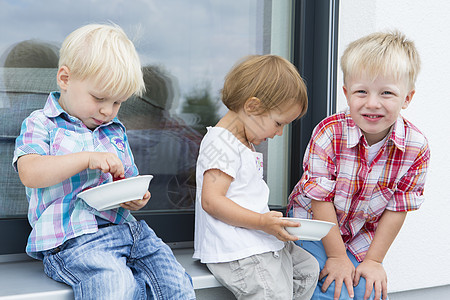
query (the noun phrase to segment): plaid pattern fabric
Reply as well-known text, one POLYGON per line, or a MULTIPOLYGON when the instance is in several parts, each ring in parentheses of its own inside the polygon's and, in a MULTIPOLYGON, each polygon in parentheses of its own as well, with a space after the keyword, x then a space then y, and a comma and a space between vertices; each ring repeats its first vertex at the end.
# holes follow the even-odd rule
MULTIPOLYGON (((39 252, 57 247, 70 238, 97 231, 96 215, 113 223, 121 224, 135 219, 128 210, 121 208, 99 212, 89 206, 83 201, 77 198, 77 194, 87 188, 94 187, 112 181, 112 177, 110 173, 105 174, 98 170, 87 169, 60 183, 46 188, 26 188, 26 192, 29 203, 28 216, 32 229, 26 249, 27 253, 36 258, 41 258, 39 252)), ((89 129, 79 120, 67 114, 58 103, 59 93, 54 91, 49 96, 43 109, 35 111, 22 123, 21 132, 17 138, 13 161, 13 166, 16 167, 17 160, 20 156, 28 154, 51 155, 61 155, 84 151, 109 152, 116 153, 124 165, 125 169, 125 177, 137 176, 138 172, 128 142, 124 127, 117 118, 110 123, 97 127, 93 132, 89 129)))
POLYGON ((304 171, 302 177, 289 196, 289 210, 292 206, 295 217, 312 218, 311 199, 321 201, 333 202, 335 207, 340 230, 344 242, 349 251, 360 261, 364 259, 375 233, 378 222, 384 210, 399 211, 410 211, 418 209, 424 200, 423 193, 427 169, 429 164, 430 154, 427 140, 419 130, 407 120, 400 116, 392 128, 384 144, 370 163, 367 156, 369 147, 361 131, 352 120, 348 111, 330 116, 317 125, 305 153, 303 165, 304 171))

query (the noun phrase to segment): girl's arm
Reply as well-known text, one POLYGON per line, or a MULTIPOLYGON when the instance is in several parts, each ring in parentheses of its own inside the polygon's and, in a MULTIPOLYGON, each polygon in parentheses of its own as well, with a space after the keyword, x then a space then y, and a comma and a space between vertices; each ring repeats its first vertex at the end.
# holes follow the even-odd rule
MULTIPOLYGON (((334 298, 338 300, 341 293, 342 285, 345 284, 350 297, 354 297, 353 286, 353 281, 355 270, 353 263, 350 260, 347 255, 345 246, 341 236, 339 226, 337 225, 332 227, 330 231, 322 240, 327 256, 327 261, 319 276, 319 280, 327 276, 322 286, 322 291, 326 292, 330 284, 335 280, 335 285, 334 298)), ((330 202, 311 200, 311 203, 314 219, 332 222, 338 225, 334 204, 330 202)))
POLYGON ((252 211, 241 206, 225 196, 233 179, 232 177, 217 169, 210 169, 204 173, 202 193, 202 207, 207 213, 223 222, 233 226, 246 228, 250 229, 261 230, 276 237, 280 240, 285 241, 294 241, 299 238, 288 234, 283 226, 298 226, 297 223, 279 219, 283 216, 281 212, 273 211, 262 214, 252 211))
POLYGON ((364 299, 368 299, 374 287, 375 289, 375 299, 380 299, 381 295, 385 300, 387 296, 387 277, 382 263, 387 252, 401 228, 406 217, 407 212, 400 212, 385 210, 380 218, 378 226, 376 230, 374 238, 365 257, 363 262, 357 267, 354 281, 357 285, 361 276, 366 279, 366 289, 364 299))
POLYGON ((124 168, 122 163, 119 158, 115 154, 107 152, 79 152, 63 155, 56 155, 58 156, 46 155, 30 154, 22 156, 18 159, 17 164, 20 179, 25 186, 33 188, 45 188, 59 183, 88 168, 93 169, 99 169, 105 173, 109 172, 115 177, 124 177, 124 168))

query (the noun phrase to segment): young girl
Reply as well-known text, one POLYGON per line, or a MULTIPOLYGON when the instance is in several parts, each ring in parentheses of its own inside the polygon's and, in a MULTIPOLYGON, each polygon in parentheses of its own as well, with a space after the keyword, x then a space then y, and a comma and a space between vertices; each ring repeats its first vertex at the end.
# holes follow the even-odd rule
POLYGON ((205 263, 215 277, 239 299, 310 299, 316 285, 319 271, 317 262, 309 253, 292 243, 298 238, 288 234, 284 227, 298 224, 281 219, 283 213, 269 210, 268 206, 269 190, 263 178, 263 157, 261 153, 256 152, 254 147, 267 139, 282 134, 283 127, 304 114, 307 108, 307 97, 306 88, 295 67, 285 59, 274 55, 258 55, 248 57, 234 67, 226 77, 221 99, 229 110, 215 127, 209 127, 200 147, 200 151, 197 163, 197 193, 196 204, 195 249, 194 257, 205 263))

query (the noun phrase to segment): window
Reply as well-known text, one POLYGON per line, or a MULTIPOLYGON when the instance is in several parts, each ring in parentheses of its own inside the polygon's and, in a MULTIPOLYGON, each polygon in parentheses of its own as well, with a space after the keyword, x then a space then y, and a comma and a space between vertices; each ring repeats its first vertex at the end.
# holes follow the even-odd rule
MULTIPOLYGON (((31 111, 42 108, 50 91, 57 90, 56 81, 58 50, 65 36, 75 29, 88 23, 110 21, 120 25, 134 42, 142 62, 148 93, 140 98, 131 98, 121 107, 119 118, 125 124, 136 162, 141 174, 153 174, 154 178, 150 184, 151 200, 145 208, 133 214, 138 218, 145 219, 163 240, 174 246, 190 244, 193 238, 195 187, 195 165, 199 144, 207 126, 213 125, 226 111, 219 98, 224 76, 237 60, 245 55, 271 53, 278 54, 302 64, 314 55, 309 51, 323 45, 304 40, 313 33, 315 15, 309 12, 322 10, 318 3, 325 7, 322 19, 328 23, 328 14, 337 12, 328 10, 327 3, 336 1, 295 1, 285 0, 281 1, 261 0, 233 1, 207 0, 191 1, 175 0, 109 1, 108 5, 94 0, 70 1, 50 0, 43 6, 32 1, 5 1, 2 5, 3 16, 0 20, 0 159, 1 163, 0 190, 0 239, 8 242, 0 244, 0 254, 23 253, 30 228, 26 216, 28 206, 24 188, 11 165, 15 138, 19 134, 21 122, 31 111), (298 41, 308 46, 299 48, 298 41)), ((300 165, 297 155, 289 160, 291 140, 296 145, 298 128, 305 125, 303 120, 283 136, 260 147, 265 156, 267 181, 271 190, 270 204, 283 208, 290 189, 289 183, 298 180, 297 175, 288 176, 289 171, 300 165)), ((316 72, 326 75, 329 69, 313 66, 316 72)), ((310 96, 312 79, 307 80, 310 96)), ((300 68, 301 74, 313 74, 300 68)))

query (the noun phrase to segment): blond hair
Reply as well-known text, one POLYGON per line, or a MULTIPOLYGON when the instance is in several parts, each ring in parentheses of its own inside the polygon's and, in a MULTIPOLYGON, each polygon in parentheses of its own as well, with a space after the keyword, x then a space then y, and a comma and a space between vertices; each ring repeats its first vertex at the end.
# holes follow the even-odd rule
POLYGON ((228 109, 236 112, 243 108, 246 101, 253 97, 259 98, 261 105, 259 113, 264 113, 288 102, 296 103, 300 104, 302 109, 300 117, 306 113, 308 103, 306 87, 296 68, 288 61, 280 56, 272 55, 252 55, 245 58, 236 64, 226 76, 224 86, 222 90, 222 100, 228 109))
POLYGON ((70 75, 79 80, 91 80, 98 87, 100 91, 110 95, 122 96, 127 98, 134 94, 140 96, 145 89, 139 57, 132 42, 128 38, 122 29, 117 25, 113 24, 109 25, 103 24, 90 24, 77 29, 69 34, 64 41, 60 50, 59 68, 65 66, 69 69, 70 75))
POLYGON ((364 72, 375 79, 378 75, 389 76, 393 76, 397 81, 401 78, 405 78, 409 88, 414 89, 417 76, 420 70, 420 58, 413 41, 406 39, 405 35, 398 31, 395 31, 386 33, 380 32, 370 34, 355 41, 349 44, 344 53, 341 59, 341 66, 344 77, 344 84, 349 77, 356 76, 360 76, 364 72))

